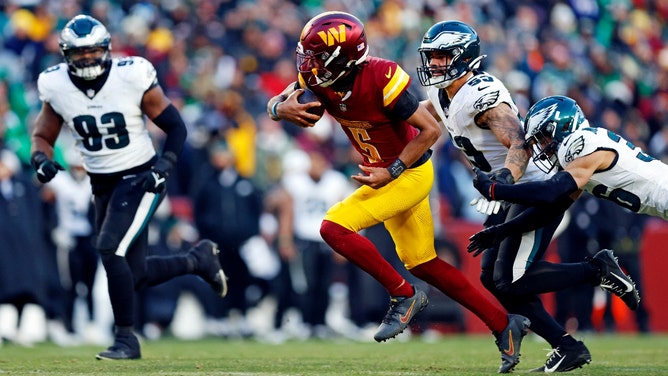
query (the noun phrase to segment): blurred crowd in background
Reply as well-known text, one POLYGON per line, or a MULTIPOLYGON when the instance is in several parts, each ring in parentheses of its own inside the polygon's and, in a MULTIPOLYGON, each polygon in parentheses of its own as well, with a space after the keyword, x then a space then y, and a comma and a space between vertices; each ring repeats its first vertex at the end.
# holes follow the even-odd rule
MULTIPOLYGON (((60 138, 56 159, 68 169, 62 189, 53 184, 39 187, 29 166, 31 121, 40 109, 35 86, 39 72, 62 61, 57 38, 65 23, 79 13, 87 13, 104 23, 112 34, 112 56, 142 55, 155 65, 160 84, 180 110, 189 130, 187 145, 167 188, 169 199, 153 222, 151 242, 156 253, 180 252, 204 236, 221 244, 223 266, 230 276, 231 296, 221 301, 213 299, 198 280, 182 278, 146 292, 138 328, 147 337, 158 338, 171 324, 181 291, 190 291, 203 308, 207 335, 250 337, 257 334, 246 316, 268 296, 274 301, 271 329, 279 342, 292 308, 303 317, 298 337, 356 336, 354 331, 383 317, 388 298, 382 289, 335 257, 324 244, 319 249, 300 249, 300 239, 279 234, 289 175, 300 174, 317 182, 324 170, 350 175, 357 173, 357 158, 335 121, 326 115, 314 128, 304 130, 288 123, 274 122, 266 114, 266 101, 296 79, 295 49, 302 26, 320 11, 343 10, 356 15, 365 23, 372 55, 397 61, 413 78, 420 61, 417 51, 423 34, 434 22, 458 18, 472 26, 481 36, 482 68, 500 78, 510 90, 522 115, 536 100, 548 95, 567 95, 577 100, 592 124, 613 130, 668 163, 668 3, 660 0, 7 0, 0 3, 0 302, 22 310, 31 303, 42 307, 49 321, 61 324, 65 334, 77 334, 75 302, 84 299, 87 320, 106 315, 94 301, 97 259, 91 247, 87 192, 74 189, 86 178, 66 136, 60 138), (315 298, 304 299, 310 287, 308 271, 318 270, 326 283, 310 296, 328 295, 315 309, 315 298), (339 315, 347 325, 334 325, 321 311, 332 312, 331 301, 342 303, 339 315), (307 258, 299 253, 320 252, 327 257, 307 258)), ((604 247, 613 247, 636 280, 641 280, 637 254, 645 218, 620 212, 600 201, 583 199, 570 212, 570 222, 560 238, 559 256, 566 261, 579 259, 604 247), (620 220, 600 222, 591 218, 603 215, 620 220)), ((470 171, 445 134, 435 147, 434 160, 438 179, 432 199, 436 210, 439 255, 457 265, 461 253, 449 238, 448 222, 484 220, 468 203, 475 196, 470 171)), ((597 328, 591 320, 593 289, 566 293, 558 303, 560 321, 576 319, 578 331, 614 330, 614 319, 597 328)), ((464 330, 461 310, 434 291, 433 303, 424 318, 454 330, 464 330)), ((383 228, 370 229, 366 235, 386 244, 387 258, 396 257, 383 228)), ((637 314, 638 331, 647 332, 647 313, 642 309, 637 314)), ((426 97, 416 78, 410 90, 420 98, 426 97)), ((153 126, 156 144, 163 138, 160 130, 153 126)))

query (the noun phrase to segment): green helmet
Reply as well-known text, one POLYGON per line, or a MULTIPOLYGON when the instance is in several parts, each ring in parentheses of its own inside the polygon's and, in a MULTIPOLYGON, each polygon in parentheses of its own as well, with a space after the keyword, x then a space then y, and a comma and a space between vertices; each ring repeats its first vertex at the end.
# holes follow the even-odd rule
POLYGON ((440 89, 447 87, 455 80, 463 76, 470 71, 479 67, 481 61, 486 55, 480 55, 480 40, 476 31, 468 24, 458 21, 451 20, 437 23, 430 28, 425 34, 418 50, 422 61, 422 66, 417 68, 418 77, 422 86, 435 86, 440 89), (446 53, 452 56, 450 64, 446 66, 431 66, 430 62, 434 53, 446 53))
POLYGON ((559 146, 566 137, 576 130, 589 125, 581 109, 573 99, 563 96, 551 96, 542 99, 535 103, 529 110, 524 121, 525 145, 532 148, 534 163, 546 173, 551 171, 558 165, 557 150, 559 146))

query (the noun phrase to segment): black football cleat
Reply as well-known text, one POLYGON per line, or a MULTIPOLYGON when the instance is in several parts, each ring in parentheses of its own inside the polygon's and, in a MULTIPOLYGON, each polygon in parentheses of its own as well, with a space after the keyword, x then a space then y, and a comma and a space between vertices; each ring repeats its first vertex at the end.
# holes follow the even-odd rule
POLYGON ((405 330, 415 315, 424 309, 428 304, 427 294, 420 290, 414 289, 415 293, 410 297, 391 297, 390 302, 390 307, 376 333, 373 338, 379 343, 394 337, 405 330))
POLYGON ((591 362, 591 356, 589 351, 582 341, 577 341, 574 345, 568 346, 563 345, 553 349, 548 354, 548 359, 544 365, 530 371, 532 372, 552 373, 559 372, 568 372, 581 367, 591 362))
POLYGON ((612 293, 620 297, 631 310, 635 310, 638 308, 640 301, 639 293, 635 286, 635 284, 631 278, 623 272, 618 263, 617 259, 614 255, 612 250, 605 249, 598 252, 590 261, 593 265, 599 269, 600 273, 600 287, 604 290, 612 293))
POLYGON ((220 252, 216 244, 210 240, 205 239, 200 241, 190 250, 189 255, 193 257, 195 261, 195 268, 194 273, 208 283, 218 296, 225 297, 228 291, 227 282, 227 278, 220 263, 219 256, 220 252))
POLYGON ((140 359, 141 357, 140 345, 136 336, 132 333, 124 334, 117 333, 115 337, 114 344, 106 350, 96 355, 96 359, 101 360, 125 360, 140 359))
POLYGON ((515 314, 508 314, 508 320, 509 322, 506 328, 499 334, 495 334, 497 347, 501 353, 501 365, 498 370, 498 373, 510 373, 520 361, 520 350, 523 337, 527 334, 529 327, 531 323, 529 319, 523 316, 515 314))

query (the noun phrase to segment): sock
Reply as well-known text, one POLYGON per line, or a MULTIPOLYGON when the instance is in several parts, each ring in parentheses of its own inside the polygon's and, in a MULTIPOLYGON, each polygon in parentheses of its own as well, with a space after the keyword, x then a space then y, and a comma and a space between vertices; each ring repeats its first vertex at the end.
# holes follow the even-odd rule
POLYGON ((504 330, 508 324, 508 317, 507 313, 480 293, 466 278, 463 273, 448 263, 437 257, 410 270, 412 274, 437 288, 445 294, 472 312, 482 320, 493 332, 498 333, 504 330))
POLYGON ((510 296, 498 295, 497 297, 507 310, 512 313, 524 316, 530 319, 531 323, 530 329, 536 334, 546 340, 553 349, 559 346, 564 340, 564 336, 568 335, 565 329, 547 312, 541 299, 538 295, 528 296, 510 296))
POLYGON ((324 220, 322 223, 320 231, 323 238, 335 251, 366 272, 382 284, 391 296, 400 296, 409 297, 414 294, 413 286, 409 283, 384 259, 375 246, 370 240, 333 222, 324 220))

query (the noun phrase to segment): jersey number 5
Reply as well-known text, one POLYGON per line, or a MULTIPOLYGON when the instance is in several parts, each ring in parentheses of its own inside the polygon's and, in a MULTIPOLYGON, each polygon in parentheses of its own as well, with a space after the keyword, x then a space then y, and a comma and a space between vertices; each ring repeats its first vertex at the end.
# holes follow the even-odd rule
POLYGON ((73 118, 73 124, 76 131, 83 139, 82 143, 86 149, 93 152, 98 151, 105 147, 109 149, 121 149, 129 144, 129 137, 123 114, 118 112, 111 112, 102 115, 99 120, 106 132, 105 136, 102 134, 95 118, 91 115, 81 115, 73 118))

